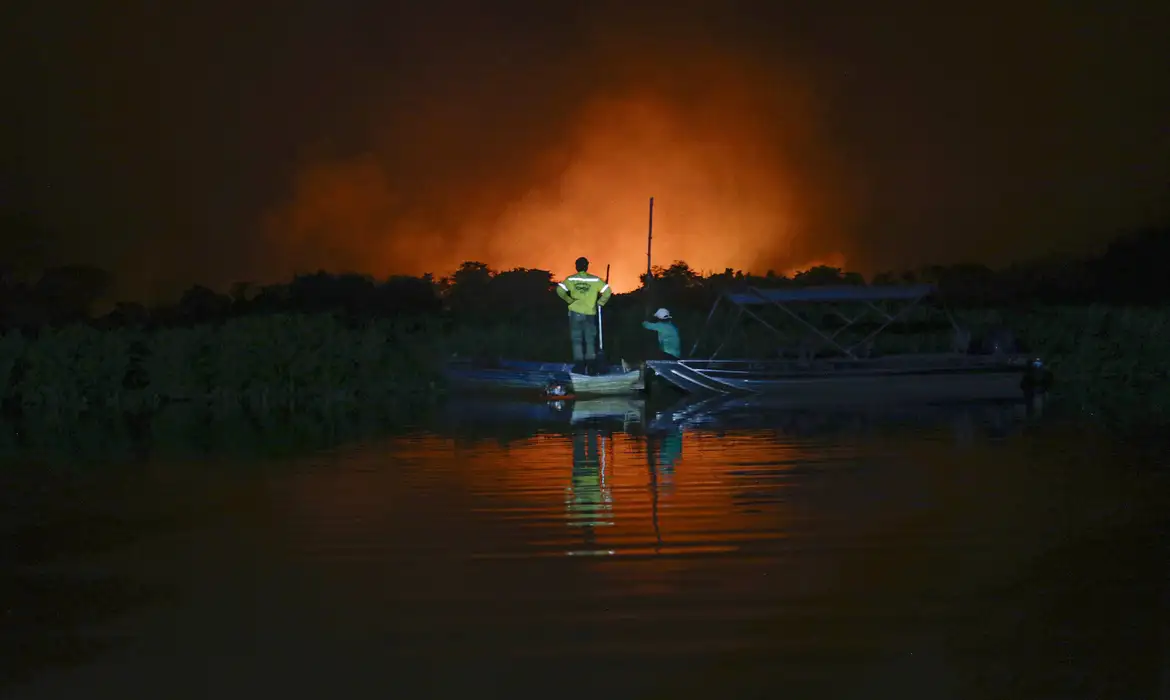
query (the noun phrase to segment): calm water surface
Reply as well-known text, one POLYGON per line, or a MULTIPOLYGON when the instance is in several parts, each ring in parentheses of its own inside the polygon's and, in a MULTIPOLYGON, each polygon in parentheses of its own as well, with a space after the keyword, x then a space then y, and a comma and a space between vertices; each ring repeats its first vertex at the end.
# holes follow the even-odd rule
MULTIPOLYGON (((649 410, 639 402, 612 401, 553 407, 481 402, 456 403, 395 436, 344 441, 326 448, 246 453, 228 448, 249 438, 240 426, 217 428, 220 447, 195 457, 138 435, 115 460, 4 458, 0 592, 0 695, 15 698, 138 697, 183 698, 324 697, 482 697, 732 698, 1170 698, 1170 570, 1165 532, 1165 483, 1156 454, 1126 446, 1089 426, 1025 417, 1019 409, 990 407, 870 414, 776 413, 759 406, 682 405, 649 410)), ((300 433, 291 427, 274 429, 291 445, 300 433)))

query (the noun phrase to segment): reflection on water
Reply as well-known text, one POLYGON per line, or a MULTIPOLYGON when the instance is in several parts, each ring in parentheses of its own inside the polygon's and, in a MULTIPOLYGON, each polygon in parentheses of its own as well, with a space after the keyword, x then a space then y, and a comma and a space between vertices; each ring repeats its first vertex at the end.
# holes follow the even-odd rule
POLYGON ((587 426, 573 431, 573 458, 571 480, 566 501, 567 509, 567 520, 570 527, 582 527, 587 549, 569 553, 602 553, 594 548, 596 544, 595 528, 613 525, 612 492, 606 478, 612 443, 612 432, 604 436, 598 427, 587 426))
POLYGON ((65 467, 62 460, 21 462, 13 450, 0 476, 5 542, 0 578, 8 622, 0 632, 4 690, 18 698, 68 698, 97 693, 130 697, 363 697, 410 689, 410 696, 701 697, 919 698, 1154 697, 1170 645, 1161 635, 1168 599, 1163 478, 1124 445, 1079 426, 1049 423, 1009 406, 949 407, 881 414, 778 411, 742 400, 657 406, 620 398, 595 402, 459 402, 384 437, 343 426, 312 429, 306 418, 283 429, 294 449, 279 450, 280 426, 216 420, 168 433, 188 436, 181 449, 154 428, 148 439, 112 438, 105 462, 65 467))

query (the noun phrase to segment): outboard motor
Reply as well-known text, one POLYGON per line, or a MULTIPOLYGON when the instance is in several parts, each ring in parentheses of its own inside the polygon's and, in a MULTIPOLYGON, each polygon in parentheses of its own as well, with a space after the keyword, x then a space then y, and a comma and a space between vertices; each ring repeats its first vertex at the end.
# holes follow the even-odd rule
POLYGON ((545 387, 545 395, 550 398, 566 398, 570 393, 569 387, 562 383, 554 382, 545 387))
POLYGON ((556 382, 554 381, 545 387, 544 400, 550 403, 556 411, 561 411, 565 409, 568 401, 576 398, 572 391, 571 384, 556 382))
POLYGON ((982 337, 981 350, 983 354, 994 355, 1001 355, 1017 353, 1020 349, 1014 333, 1005 327, 997 327, 991 329, 982 337))

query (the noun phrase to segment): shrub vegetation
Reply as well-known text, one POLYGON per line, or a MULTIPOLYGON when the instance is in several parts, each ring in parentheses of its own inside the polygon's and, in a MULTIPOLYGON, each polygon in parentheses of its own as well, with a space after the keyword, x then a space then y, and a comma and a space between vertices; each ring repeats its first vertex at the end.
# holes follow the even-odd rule
MULTIPOLYGON (((63 268, 45 272, 46 283, 0 283, 0 399, 8 409, 73 413, 97 407, 135 409, 182 401, 266 409, 404 401, 442 392, 441 364, 454 355, 566 361, 570 354, 564 306, 553 292, 554 276, 548 271, 524 269, 495 272, 482 263, 468 262, 449 277, 394 277, 380 282, 363 275, 305 274, 287 284, 258 288, 237 284, 229 295, 196 286, 174 304, 150 309, 126 302, 100 318, 90 314, 105 277, 87 268, 63 268)), ((998 271, 971 265, 876 276, 871 283, 896 284, 927 282, 937 285, 953 321, 977 338, 999 327, 1011 329, 1025 349, 1045 359, 1055 373, 1057 395, 1086 410, 1120 406, 1158 418, 1170 415, 1169 278, 1159 273, 1140 280, 1126 267, 1160 257, 1170 233, 1161 230, 1123 239, 1102 258, 1088 261, 1039 262, 998 271)), ((830 284, 867 284, 861 276, 831 268, 815 268, 790 279, 772 274, 754 276, 731 270, 703 276, 681 262, 655 271, 637 291, 615 296, 604 312, 606 357, 638 362, 655 341, 640 325, 652 309, 665 305, 673 311, 688 351, 705 326, 708 340, 696 354, 704 357, 722 343, 720 357, 765 357, 795 350, 795 338, 781 338, 750 317, 735 325, 717 315, 708 326, 708 312, 720 293, 743 286, 772 287, 830 284)), ((920 309, 910 315, 908 326, 881 334, 870 350, 875 353, 950 350, 956 340, 951 322, 920 309)), ((832 322, 827 309, 809 308, 815 322, 832 322)), ((841 338, 855 341, 876 327, 870 323, 841 338)))

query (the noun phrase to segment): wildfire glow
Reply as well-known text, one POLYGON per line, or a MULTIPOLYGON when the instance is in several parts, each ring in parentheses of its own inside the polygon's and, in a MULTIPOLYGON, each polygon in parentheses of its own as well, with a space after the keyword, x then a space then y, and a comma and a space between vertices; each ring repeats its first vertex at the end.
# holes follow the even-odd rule
POLYGON ((653 263, 664 267, 679 259, 702 271, 786 269, 816 265, 807 259, 844 260, 829 238, 817 240, 829 227, 840 227, 840 209, 823 168, 807 155, 818 141, 816 125, 799 90, 778 94, 760 91, 746 73, 723 67, 694 75, 703 88, 682 99, 668 91, 611 90, 583 102, 550 146, 520 154, 495 168, 494 175, 444 188, 434 183, 460 165, 437 162, 423 185, 391 157, 372 152, 356 157, 312 164, 296 174, 290 198, 265 217, 272 263, 283 277, 297 270, 363 271, 382 276, 394 273, 444 275, 468 259, 484 262, 496 269, 519 267, 549 269, 558 277, 571 273, 574 258, 585 255, 598 275, 611 265, 611 282, 617 291, 634 290, 646 268, 648 199, 655 197, 653 263))

